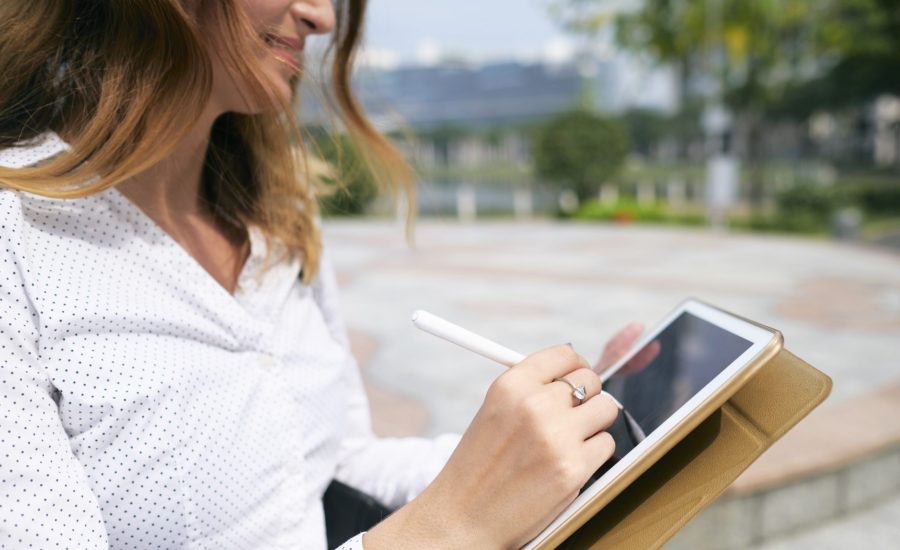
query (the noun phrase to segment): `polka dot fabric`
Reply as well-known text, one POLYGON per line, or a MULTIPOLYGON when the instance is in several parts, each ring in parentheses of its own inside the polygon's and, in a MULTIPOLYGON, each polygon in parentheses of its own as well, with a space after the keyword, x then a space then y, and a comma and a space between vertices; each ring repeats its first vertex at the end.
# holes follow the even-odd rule
MULTIPOLYGON (((300 284, 300 262, 282 263, 262 272, 265 243, 258 231, 251 228, 251 253, 232 296, 189 255, 115 188, 82 199, 58 200, 7 190, 0 191, 0 548, 137 548, 236 549, 278 548, 313 549, 326 547, 321 495, 335 477, 395 507, 409 501, 433 479, 458 441, 458 437, 379 439, 371 433, 368 405, 342 323, 334 273, 326 258, 319 278, 311 285, 300 284)), ((36 164, 64 151, 67 146, 51 133, 25 146, 0 151, 0 165, 18 167, 36 164)), ((345 548, 362 548, 361 538, 354 539, 345 548)))

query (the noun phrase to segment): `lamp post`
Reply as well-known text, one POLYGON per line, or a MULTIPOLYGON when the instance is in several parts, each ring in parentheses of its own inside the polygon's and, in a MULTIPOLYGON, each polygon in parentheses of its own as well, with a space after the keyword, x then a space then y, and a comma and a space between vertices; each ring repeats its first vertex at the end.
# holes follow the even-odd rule
POLYGON ((723 0, 704 0, 706 33, 708 39, 706 61, 706 70, 707 74, 704 111, 702 115, 702 123, 706 138, 706 181, 705 196, 708 220, 711 227, 715 229, 722 229, 725 224, 725 213, 737 201, 739 164, 733 152, 733 118, 721 100, 723 86, 722 79, 722 66, 723 52, 718 38, 724 26, 723 0))
POLYGON ((736 201, 738 193, 738 183, 739 163, 732 151, 732 116, 720 103, 706 106, 703 116, 703 124, 707 139, 706 182, 705 196, 708 220, 713 229, 722 229, 725 224, 725 213, 736 201))

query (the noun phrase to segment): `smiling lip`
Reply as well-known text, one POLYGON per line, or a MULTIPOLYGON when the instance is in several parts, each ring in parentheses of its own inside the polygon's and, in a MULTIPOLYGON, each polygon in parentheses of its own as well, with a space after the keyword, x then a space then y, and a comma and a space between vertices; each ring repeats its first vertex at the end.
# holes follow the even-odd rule
POLYGON ((294 52, 299 52, 303 50, 303 41, 297 38, 288 37, 270 34, 267 34, 266 37, 270 43, 270 45, 277 46, 281 46, 285 49, 294 52))
POLYGON ((284 62, 292 67, 297 71, 300 67, 300 63, 298 58, 303 49, 303 41, 299 39, 271 34, 266 34, 264 38, 273 55, 279 60, 284 62))

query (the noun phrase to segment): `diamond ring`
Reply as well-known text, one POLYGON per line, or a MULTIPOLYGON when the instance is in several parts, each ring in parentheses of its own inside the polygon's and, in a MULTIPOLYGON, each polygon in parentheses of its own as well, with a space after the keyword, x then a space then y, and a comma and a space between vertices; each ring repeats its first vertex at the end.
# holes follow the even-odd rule
POLYGON ((565 383, 572 388, 572 396, 578 400, 578 406, 584 403, 586 396, 586 387, 582 385, 577 386, 562 376, 558 378, 554 379, 554 381, 560 381, 565 383))

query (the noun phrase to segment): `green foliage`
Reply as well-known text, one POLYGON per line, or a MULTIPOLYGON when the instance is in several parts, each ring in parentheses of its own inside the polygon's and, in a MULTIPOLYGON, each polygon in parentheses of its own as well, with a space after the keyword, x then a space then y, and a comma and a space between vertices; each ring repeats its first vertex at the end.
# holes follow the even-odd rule
POLYGON ((838 186, 832 185, 827 186, 815 183, 803 182, 791 186, 779 192, 776 197, 777 210, 780 216, 788 218, 797 217, 803 217, 823 221, 827 221, 838 207, 846 203, 847 199, 845 195, 838 186))
POLYGON ((900 179, 880 177, 863 177, 853 180, 845 180, 829 186, 806 182, 799 183, 780 192, 776 197, 776 212, 768 215, 756 215, 745 218, 737 218, 730 220, 730 225, 735 228, 757 231, 818 234, 826 233, 830 228, 838 211, 846 207, 858 208, 868 220, 888 220, 900 218, 900 179))
MULTIPOLYGON (((640 9, 623 14, 616 19, 616 34, 619 44, 640 53, 648 54, 659 61, 675 63, 681 70, 682 78, 688 79, 699 70, 712 71, 711 76, 724 83, 724 97, 733 110, 764 109, 782 94, 792 74, 816 55, 816 44, 812 36, 818 22, 822 3, 809 0, 704 0, 646 0, 640 9)), ((596 5, 606 4, 609 0, 593 0, 596 5)))
POLYGON ((573 111, 553 117, 536 129, 532 143, 532 151, 537 175, 573 190, 581 201, 594 196, 601 185, 616 175, 623 166, 629 147, 628 133, 619 119, 601 116, 585 111, 573 111))
POLYGON ((724 97, 734 111, 751 109, 782 117, 805 117, 818 109, 830 109, 867 101, 881 94, 900 94, 900 11, 896 0, 644 0, 639 9, 624 11, 613 18, 615 3, 611 0, 556 0, 553 12, 565 27, 576 33, 595 35, 605 26, 613 25, 618 43, 628 49, 678 67, 685 93, 689 90, 687 83, 698 71, 713 71, 711 75, 725 84, 724 97))
POLYGON ((666 116, 656 111, 645 109, 630 109, 623 114, 623 122, 627 129, 632 147, 635 152, 644 156, 650 156, 658 145, 669 133, 672 125, 666 116))
POLYGON ((856 182, 848 185, 853 202, 863 209, 866 214, 878 217, 885 217, 900 216, 900 177, 891 180, 856 182))
POLYGON ((824 234, 829 226, 817 217, 803 214, 789 217, 755 214, 746 218, 734 218, 729 220, 729 226, 733 229, 760 232, 803 234, 824 234))
POLYGON ((697 226, 704 225, 706 221, 704 214, 696 213, 673 212, 667 209, 665 203, 658 202, 650 204, 642 204, 630 199, 622 199, 613 204, 604 204, 596 200, 590 201, 582 205, 573 216, 574 219, 597 221, 608 221, 620 223, 652 223, 697 226))
POLYGON ((900 6, 896 0, 832 0, 823 3, 821 22, 816 38, 820 56, 829 62, 825 64, 827 71, 796 89, 793 100, 798 104, 803 96, 807 98, 806 109, 841 107, 870 100, 882 94, 900 94, 900 6))
POLYGON ((838 208, 851 204, 851 199, 845 187, 836 185, 827 186, 810 182, 801 182, 779 192, 776 196, 776 212, 771 215, 756 214, 748 218, 738 218, 730 221, 731 227, 768 232, 805 233, 823 233, 827 231, 838 208))
POLYGON ((312 131, 312 153, 318 155, 331 166, 332 174, 322 178, 330 191, 319 195, 319 203, 324 216, 350 216, 363 214, 378 194, 378 189, 370 173, 353 146, 349 138, 343 134, 336 135, 319 130, 312 131))

